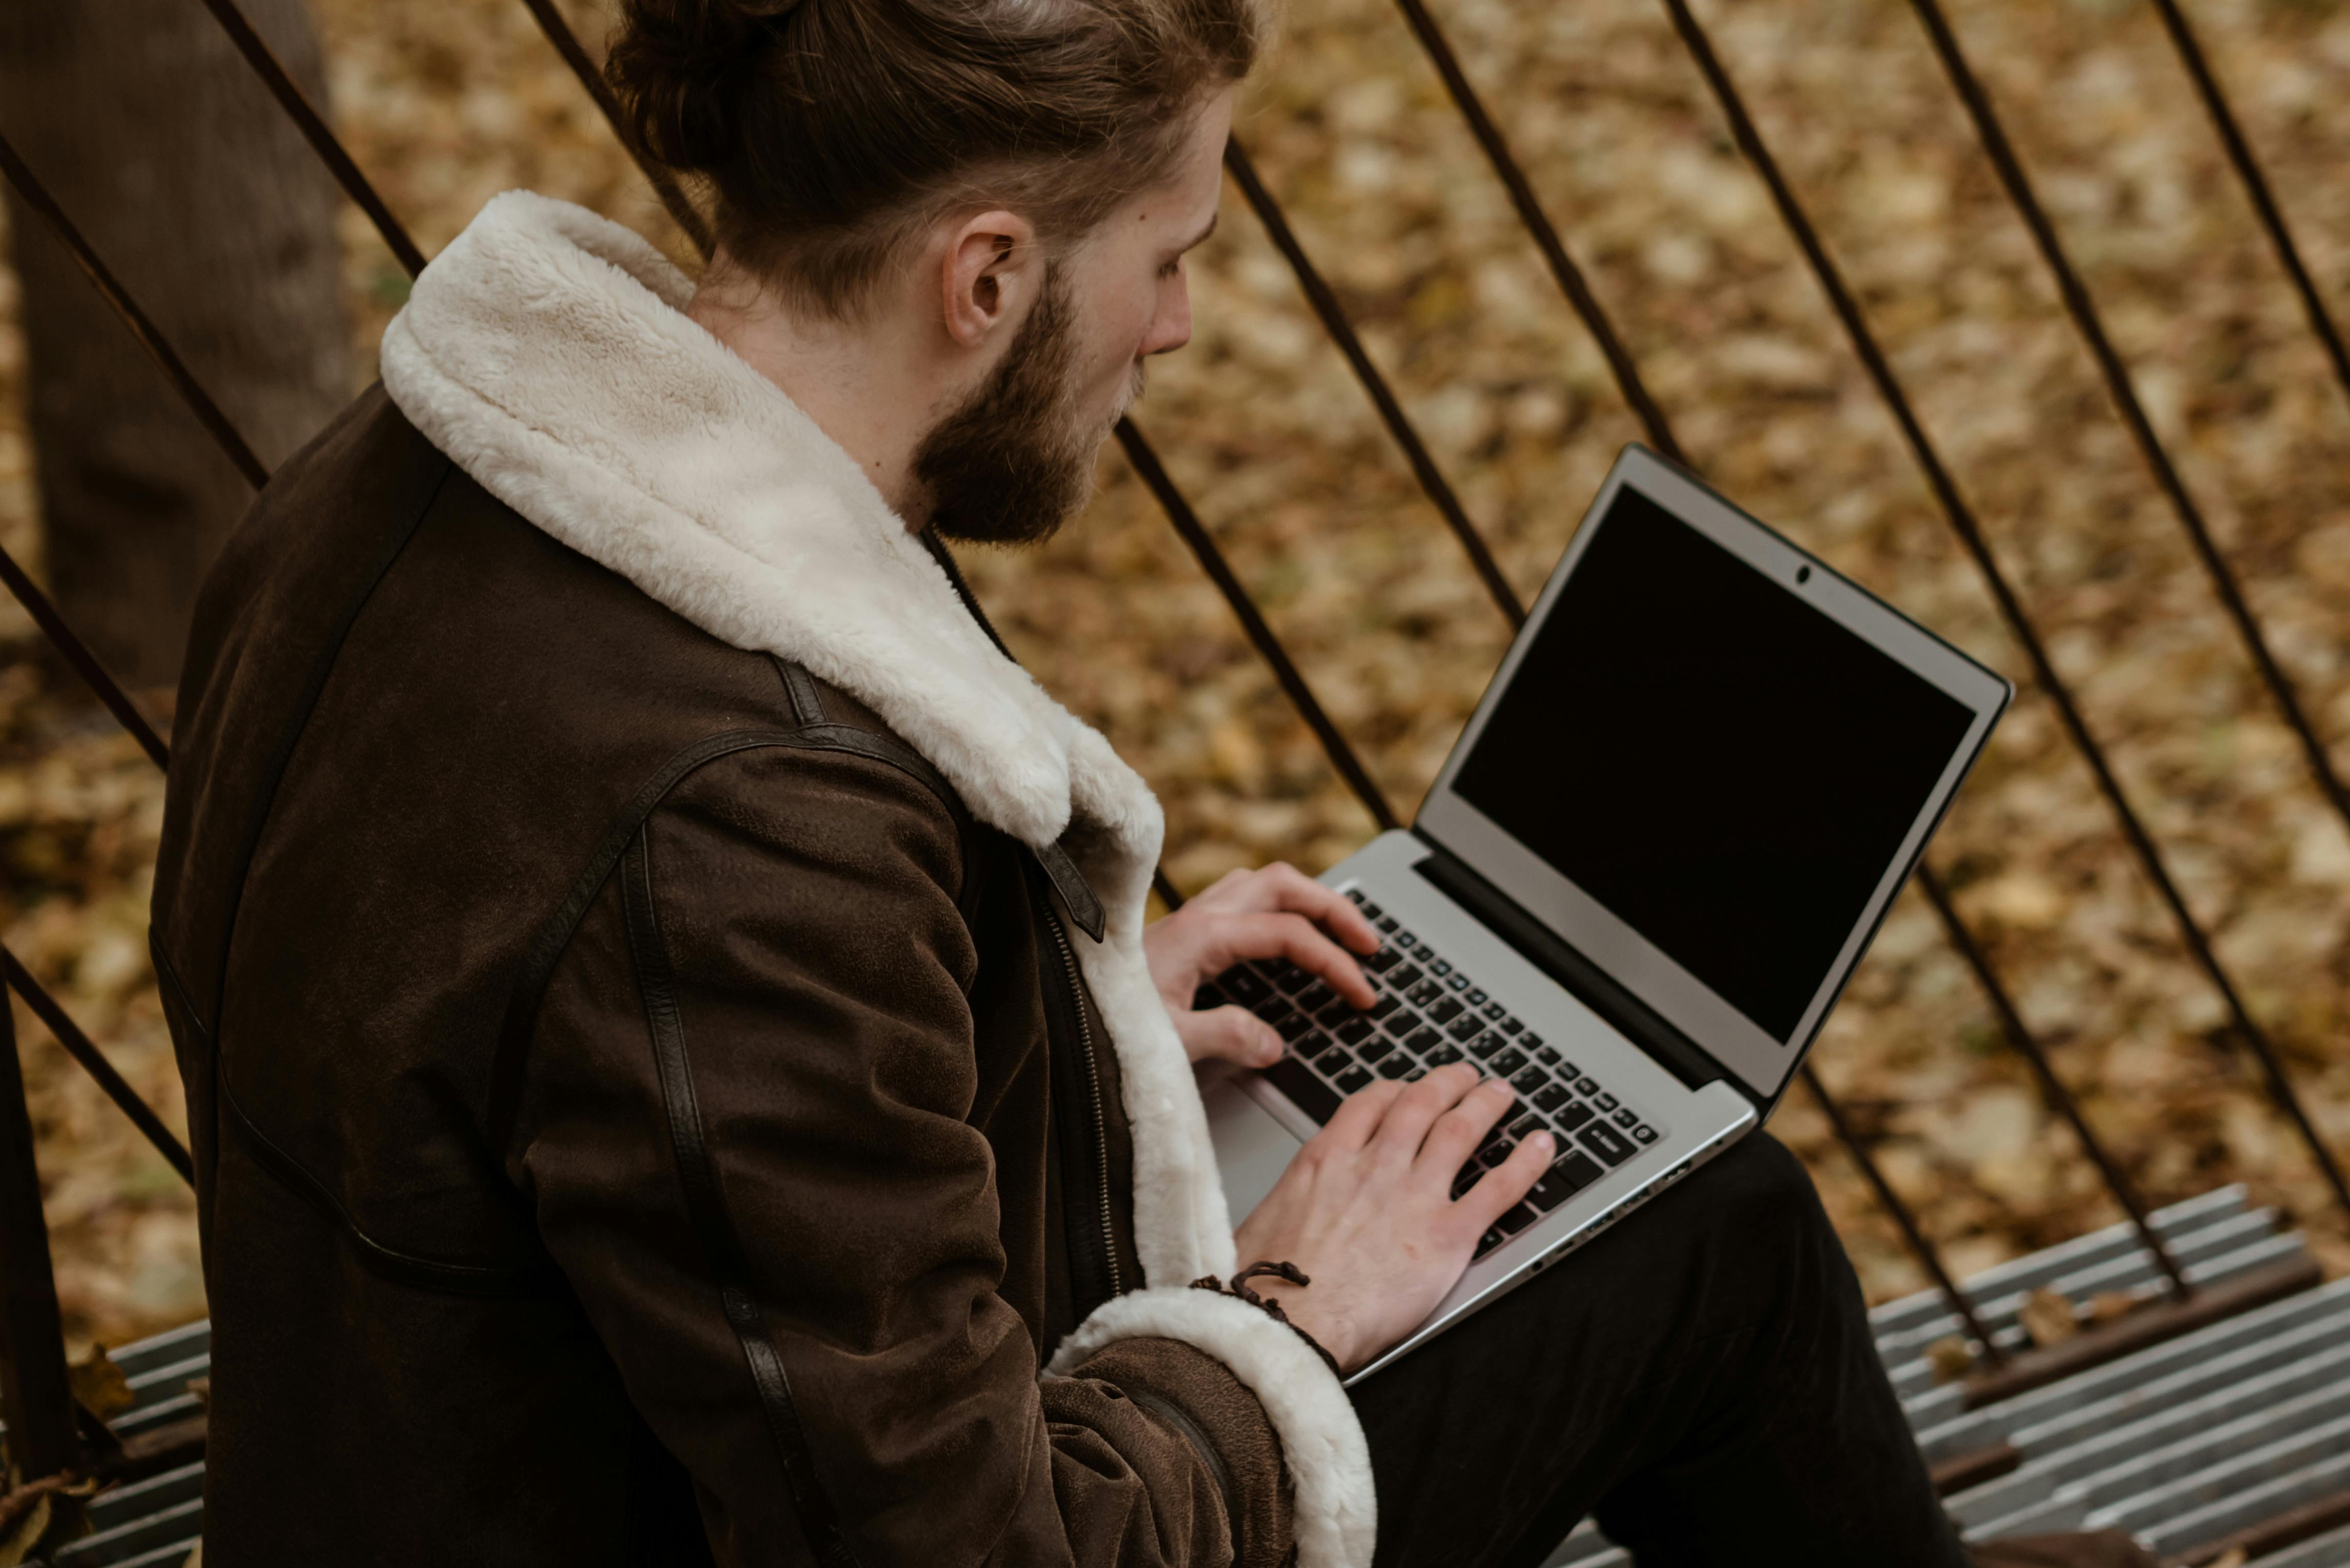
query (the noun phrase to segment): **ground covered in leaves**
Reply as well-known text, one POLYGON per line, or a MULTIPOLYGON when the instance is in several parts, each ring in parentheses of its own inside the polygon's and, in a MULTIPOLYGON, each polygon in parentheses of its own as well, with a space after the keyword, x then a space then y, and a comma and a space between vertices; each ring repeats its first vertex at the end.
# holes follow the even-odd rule
MULTIPOLYGON (((1747 506, 2027 687, 1932 852, 2004 977, 2119 1161, 2158 1200, 2241 1179, 2331 1238, 2345 1231, 2067 740, 1656 0, 1437 0, 1437 13, 1695 463, 1747 506)), ((2127 433, 1903 0, 1710 0, 1698 9, 1835 255, 2249 1006, 2277 1040, 2322 1131, 2350 1151, 2350 835, 2318 791, 2127 433)), ((1954 0, 1950 10, 2181 469, 2345 771, 2350 752, 2350 411, 2145 0, 1954 0)), ((1403 22, 1385 0, 1289 0, 1282 40, 1248 93, 1237 129, 1521 595, 1533 596, 1636 421, 1403 22)), ((1193 258, 1194 344, 1155 366, 1138 418, 1400 814, 1424 790, 1505 645, 1507 628, 1235 192, 1218 237, 1193 258)), ((1318 870, 1372 830, 1143 488, 1110 451, 1091 511, 1045 549, 976 560, 977 587, 1024 659, 1154 781, 1170 811, 1169 869, 1183 888, 1280 856, 1318 870)), ((1888 922, 1815 1058, 1961 1273, 2116 1218, 2072 1138, 2050 1116, 1926 905, 1910 894, 1888 922)), ((517 0, 317 0, 338 126, 429 253, 493 193, 519 184, 584 202, 684 249, 517 0)), ((134 748, 30 660, 30 625, 0 609, 0 930, 148 1095, 179 1114, 170 1053, 141 947, 160 785, 134 748)), ((172 1177, 20 1012, 71 1332, 118 1342, 202 1311, 191 1208, 172 1177)), ((2339 0, 2195 0, 2189 6, 2337 316, 2350 311, 2350 9, 2339 0)), ((1809 1160, 1875 1299, 1922 1282, 1813 1106, 1797 1096, 1773 1125, 1809 1160)), ((21 422, 21 346, 0 330, 0 539, 31 552, 36 493, 21 422)), ((357 212, 345 212, 349 300, 363 367, 406 282, 357 212)), ((608 17, 574 6, 592 40, 608 17)))

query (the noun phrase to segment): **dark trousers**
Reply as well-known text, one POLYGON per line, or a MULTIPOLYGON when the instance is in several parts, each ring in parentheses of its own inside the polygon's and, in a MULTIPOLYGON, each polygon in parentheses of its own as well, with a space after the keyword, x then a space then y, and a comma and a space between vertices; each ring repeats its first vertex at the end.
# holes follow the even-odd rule
POLYGON ((1939 1507, 1871 1342, 1858 1283, 1802 1166, 1773 1138, 1752 1136, 1619 1226, 1352 1391, 1367 1435, 1379 1494, 1378 1568, 1534 1568, 1586 1513, 1645 1567, 1963 1568, 1967 1560, 1939 1507))

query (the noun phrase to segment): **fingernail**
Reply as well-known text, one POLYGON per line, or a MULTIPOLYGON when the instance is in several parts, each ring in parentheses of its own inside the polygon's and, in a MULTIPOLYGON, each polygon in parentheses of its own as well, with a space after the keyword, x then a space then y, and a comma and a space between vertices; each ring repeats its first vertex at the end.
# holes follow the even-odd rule
POLYGON ((1546 1131, 1539 1131, 1528 1141, 1534 1145, 1539 1151, 1547 1153, 1555 1147, 1555 1141, 1552 1134, 1546 1131))

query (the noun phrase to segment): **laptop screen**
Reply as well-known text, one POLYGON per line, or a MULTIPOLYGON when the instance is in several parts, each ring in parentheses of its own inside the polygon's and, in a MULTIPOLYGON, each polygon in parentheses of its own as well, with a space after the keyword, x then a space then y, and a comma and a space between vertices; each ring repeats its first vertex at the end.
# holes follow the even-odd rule
POLYGON ((1624 483, 1616 493, 1452 776, 1451 790, 1776 1042, 1793 1043, 1980 714, 1827 613, 1802 591, 1777 576, 1624 483))

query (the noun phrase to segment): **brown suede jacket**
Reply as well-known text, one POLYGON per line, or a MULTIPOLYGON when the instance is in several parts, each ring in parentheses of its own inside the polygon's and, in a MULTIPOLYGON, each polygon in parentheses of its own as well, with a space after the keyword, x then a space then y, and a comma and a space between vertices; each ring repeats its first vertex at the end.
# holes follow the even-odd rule
MULTIPOLYGON (((641 256, 565 273, 584 213, 505 196, 519 239, 482 220, 436 264, 385 348, 386 381, 276 475, 206 586, 182 683, 154 913, 154 947, 190 1101, 214 1333, 205 1556, 211 1568, 305 1563, 1194 1564, 1367 1562, 1368 1477, 1346 1397, 1295 1334, 1186 1278, 1231 1265, 1230 1233, 1187 1069, 1139 961, 1141 889, 1157 848, 1156 807, 1073 720, 1041 768, 991 742, 964 670, 895 667, 870 655, 877 612, 816 593, 800 629, 761 642, 722 606, 691 618, 670 606, 759 585, 632 556, 650 524, 617 524, 581 477, 543 493, 449 411, 455 387, 498 404, 437 329, 514 270, 536 254, 592 302, 641 256)), ((1032 692, 944 589, 922 588, 962 625, 908 633, 986 652, 1001 691, 1032 692)), ((662 381, 596 431, 671 417, 662 381)), ((501 296, 493 319, 573 343, 501 296)), ((889 539, 887 571, 946 576, 889 539)), ((593 441, 535 459, 540 480, 593 441)), ((676 309, 637 286, 627 313, 676 309)))

